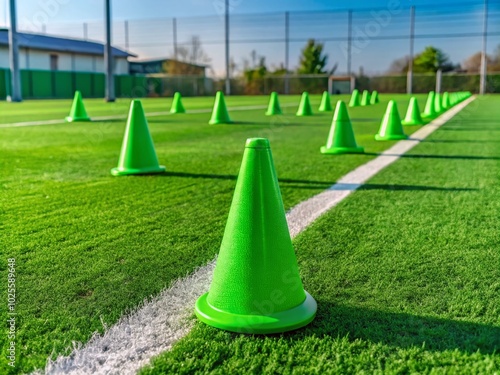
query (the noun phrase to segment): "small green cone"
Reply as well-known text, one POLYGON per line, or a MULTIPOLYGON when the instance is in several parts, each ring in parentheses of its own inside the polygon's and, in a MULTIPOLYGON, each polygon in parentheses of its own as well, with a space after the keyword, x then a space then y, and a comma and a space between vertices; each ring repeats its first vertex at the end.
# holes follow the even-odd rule
POLYGON ((209 291, 198 299, 195 306, 195 313, 199 320, 211 326, 229 331, 252 334, 268 334, 289 331, 305 326, 314 319, 317 307, 316 302, 303 288, 293 247, 290 236, 276 173, 268 140, 261 138, 247 139, 242 162, 221 246, 209 291))
POLYGON ((303 92, 301 98, 301 99, 298 110, 296 114, 296 116, 309 116, 313 115, 312 107, 311 106, 308 92, 303 92))
POLYGON ((349 104, 349 107, 356 107, 361 105, 360 100, 359 93, 358 89, 354 89, 351 96, 349 104))
POLYGON ((217 91, 214 106, 211 118, 208 124, 225 124, 232 123, 228 113, 224 98, 224 95, 222 91, 217 91))
POLYGON ((373 104, 371 105, 377 104, 381 101, 379 101, 379 96, 378 91, 374 90, 371 95, 370 103, 373 104))
POLYGON ((68 122, 86 122, 91 121, 87 114, 82 98, 80 91, 75 91, 74 99, 72 105, 69 116, 64 119, 68 122))
POLYGON ((276 115, 281 115, 282 111, 279 103, 278 94, 277 92, 272 92, 270 96, 270 98, 268 108, 265 114, 265 115, 269 116, 276 115))
POLYGON ((376 140, 399 140, 406 139, 409 137, 404 133, 403 129, 396 103, 394 100, 390 100, 386 111, 381 124, 378 134, 374 135, 376 140))
POLYGON ((364 90, 362 96, 361 102, 361 106, 366 106, 370 105, 370 95, 368 91, 369 90, 364 90))
POLYGON ((435 110, 435 104, 434 106, 435 97, 435 93, 434 91, 430 91, 428 95, 425 108, 423 113, 422 116, 428 118, 432 118, 436 117, 437 114, 435 110))
POLYGON ((333 111, 333 109, 331 103, 330 95, 328 91, 324 91, 322 97, 319 109, 320 112, 324 112, 333 111))
POLYGON ((444 110, 442 107, 442 102, 441 95, 440 93, 436 93, 435 96, 434 107, 436 114, 440 114, 444 110))
POLYGON ((446 110, 452 107, 452 105, 450 101, 450 96, 448 92, 446 92, 443 94, 442 103, 442 108, 446 110))
POLYGON ((129 113, 121 150, 118 167, 111 170, 111 174, 115 176, 142 174, 146 174, 161 173, 165 171, 165 167, 159 165, 157 156, 142 105, 141 100, 132 100, 129 113))
POLYGON ((173 99, 172 105, 171 106, 170 113, 184 113, 186 112, 181 99, 181 95, 179 92, 175 92, 173 99))
POLYGON ((351 122, 348 114, 347 107, 344 102, 339 100, 337 103, 333 119, 326 146, 321 147, 320 151, 324 154, 364 153, 364 148, 357 145, 351 122))
POLYGON ((425 123, 424 122, 421 116, 419 108, 417 99, 415 97, 411 97, 405 118, 402 122, 403 125, 422 125, 425 123))

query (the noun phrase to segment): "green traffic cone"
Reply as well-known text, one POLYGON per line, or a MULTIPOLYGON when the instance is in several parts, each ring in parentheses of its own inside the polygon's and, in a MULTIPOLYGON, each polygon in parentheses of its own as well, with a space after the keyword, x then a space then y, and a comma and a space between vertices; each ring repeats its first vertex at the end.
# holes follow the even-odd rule
POLYGON ((373 104, 377 104, 381 101, 379 101, 379 96, 378 91, 374 90, 371 95, 370 104, 375 105, 373 104))
POLYGON ((224 95, 222 91, 217 91, 214 106, 211 118, 208 124, 223 124, 232 123, 228 113, 224 98, 224 95))
POLYGON ((309 116, 313 115, 312 107, 311 106, 308 92, 303 92, 301 98, 301 99, 298 110, 296 114, 296 116, 309 116))
POLYGON ((354 107, 359 106, 361 105, 360 100, 359 93, 358 89, 354 89, 352 93, 351 98, 349 103, 349 107, 354 107))
POLYGON ((124 136, 119 160, 118 167, 111 170, 111 174, 115 176, 139 174, 146 174, 161 173, 165 171, 165 167, 159 165, 157 156, 142 105, 141 101, 136 99, 131 102, 126 128, 124 136))
POLYGON ((369 90, 364 90, 362 96, 361 102, 361 106, 366 106, 370 105, 370 95, 368 91, 369 90))
POLYGON ((403 125, 422 125, 425 123, 424 122, 421 116, 419 108, 417 99, 415 97, 411 97, 405 118, 402 122, 403 125))
POLYGON ((282 113, 278 98, 278 94, 277 92, 273 92, 271 93, 267 112, 264 114, 268 116, 275 115, 281 115, 282 113))
POLYGON ((325 112, 334 110, 333 109, 331 104, 331 100, 330 95, 328 91, 324 91, 322 97, 319 109, 320 112, 325 112))
POLYGON ((91 121, 87 114, 82 98, 80 91, 75 91, 74 99, 72 105, 69 116, 65 118, 67 122, 86 122, 91 121))
POLYGON ((434 91, 430 91, 427 98, 426 105, 424 110, 423 117, 432 118, 436 117, 437 114, 435 110, 435 103, 434 105, 435 99, 435 93, 434 91))
POLYGON ((293 247, 290 236, 280 191, 268 139, 254 138, 247 140, 242 162, 221 246, 209 291, 198 299, 195 306, 195 312, 199 320, 211 326, 229 331, 253 334, 266 334, 283 332, 297 329, 306 325, 314 319, 317 307, 315 300, 303 288, 293 247))
POLYGON ((331 127, 326 146, 321 147, 320 151, 324 154, 364 153, 364 148, 357 145, 351 122, 348 114, 347 107, 343 101, 338 101, 336 107, 331 127))
POLYGON ((452 107, 452 105, 450 101, 450 96, 448 92, 446 92, 443 94, 442 103, 442 108, 446 110, 452 107))
POLYGON ((434 107, 436 114, 443 112, 443 109, 441 104, 442 102, 441 98, 441 94, 439 93, 437 93, 435 94, 434 107))
POLYGON ((179 92, 175 92, 173 99, 172 105, 171 106, 170 113, 184 113, 186 112, 181 99, 181 95, 179 92))
POLYGON ((396 103, 394 100, 390 100, 386 111, 381 124, 378 134, 374 135, 376 140, 397 140, 406 139, 409 137, 404 133, 396 103))

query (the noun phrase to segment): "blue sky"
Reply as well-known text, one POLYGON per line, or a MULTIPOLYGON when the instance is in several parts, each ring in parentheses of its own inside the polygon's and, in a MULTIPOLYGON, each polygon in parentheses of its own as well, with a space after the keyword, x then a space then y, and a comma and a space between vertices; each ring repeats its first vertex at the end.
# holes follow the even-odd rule
MULTIPOLYGON (((368 73, 380 73, 387 69, 391 61, 408 53, 408 40, 397 38, 408 34, 408 8, 415 4, 417 11, 416 34, 429 36, 417 38, 415 44, 416 52, 431 44, 443 49, 455 63, 460 63, 468 56, 480 49, 481 37, 475 36, 442 38, 438 34, 481 33, 481 21, 482 1, 472 0, 431 2, 427 0, 379 0, 346 2, 315 0, 230 0, 232 17, 231 28, 231 53, 236 63, 242 66, 244 59, 250 60, 250 53, 253 49, 260 55, 264 55, 268 64, 276 66, 284 61, 284 44, 281 40, 284 35, 284 11, 291 11, 290 22, 290 36, 295 41, 290 44, 290 67, 296 67, 301 49, 309 37, 324 39, 325 49, 329 55, 330 66, 338 62, 340 72, 346 71, 345 44, 335 38, 346 36, 347 12, 320 12, 327 10, 344 10, 348 7, 354 10, 353 26, 358 48, 353 49, 352 67, 355 72, 361 67, 368 73), (376 15, 392 7, 398 10, 385 25, 376 15), (374 38, 366 37, 365 32, 373 32, 374 38), (380 23, 377 30, 374 21, 380 23), (260 15, 242 16, 256 13, 260 15)), ((199 35, 216 73, 221 74, 223 67, 223 21, 221 17, 225 0, 140 0, 113 0, 114 29, 113 43, 123 48, 125 41, 123 20, 130 20, 129 48, 142 58, 171 56, 173 51, 171 17, 178 17, 178 43, 186 42, 194 35, 199 35)), ((103 0, 18 0, 18 20, 21 28, 32 31, 40 31, 43 23, 47 33, 83 38, 83 23, 88 21, 88 35, 90 39, 103 40, 103 0)), ((500 33, 500 0, 489 0, 491 9, 490 32, 500 33)), ((6 20, 6 0, 0 0, 0 24, 6 20)), ((489 38, 489 52, 500 43, 500 36, 494 35, 489 38)))

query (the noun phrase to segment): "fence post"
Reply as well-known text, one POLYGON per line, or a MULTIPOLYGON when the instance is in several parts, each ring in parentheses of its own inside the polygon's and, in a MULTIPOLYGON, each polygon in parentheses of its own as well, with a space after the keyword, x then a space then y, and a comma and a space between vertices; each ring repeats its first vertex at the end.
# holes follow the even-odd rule
POLYGON ((347 47, 347 75, 351 75, 351 66, 352 46, 352 10, 348 10, 348 26, 347 47))
POLYGON ((412 94, 413 84, 413 63, 414 55, 415 21, 415 6, 410 6, 410 23, 409 54, 408 68, 407 77, 407 94, 412 94))
POLYGON ((83 24, 83 34, 84 40, 88 40, 88 25, 85 21, 83 24))
POLYGON ((441 92, 442 80, 442 70, 440 69, 438 69, 436 73, 436 84, 435 91, 436 93, 440 93, 441 92))
POLYGON ((481 64, 480 83, 479 94, 484 95, 486 91, 486 86, 487 64, 487 56, 486 52, 487 46, 487 31, 488 9, 488 0, 484 0, 484 11, 483 26, 482 43, 481 64))
POLYGON ((126 20, 124 21, 125 45, 125 50, 128 51, 129 51, 129 24, 128 20, 126 20))
POLYGON ((177 60, 178 56, 177 36, 177 20, 175 16, 172 21, 173 29, 173 41, 174 55, 174 59, 177 60))
POLYGON ((226 95, 230 95, 231 88, 230 83, 230 67, 229 44, 229 0, 225 0, 225 64, 226 72, 225 87, 226 95))
POLYGON ((284 92, 285 94, 289 94, 290 90, 289 83, 289 12, 287 12, 289 11, 285 12, 285 73, 284 92))
POLYGON ((18 38, 17 25, 16 2, 15 0, 10 0, 10 27, 8 35, 9 43, 9 54, 11 77, 11 84, 12 90, 10 99, 14 102, 22 102, 21 75, 19 65, 19 51, 18 38))

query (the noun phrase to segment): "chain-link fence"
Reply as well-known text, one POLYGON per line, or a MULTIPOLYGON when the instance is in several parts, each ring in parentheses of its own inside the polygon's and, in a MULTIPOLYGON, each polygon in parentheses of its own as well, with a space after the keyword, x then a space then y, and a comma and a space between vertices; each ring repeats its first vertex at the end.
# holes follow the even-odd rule
MULTIPOLYGON (((381 91, 408 92, 408 76, 396 70, 408 69, 403 66, 427 46, 431 45, 445 52, 453 65, 463 64, 467 59, 484 48, 488 55, 500 58, 500 0, 474 1, 411 7, 397 0, 389 0, 386 7, 351 10, 337 10, 251 14, 238 14, 237 3, 231 11, 229 23, 229 42, 231 87, 233 94, 267 93, 273 90, 286 93, 298 93, 306 89, 314 92, 327 88, 328 78, 296 76, 301 50, 310 38, 322 43, 329 60, 324 70, 339 75, 356 75, 359 88, 369 87, 381 91), (252 69, 265 65, 265 75, 251 79, 243 78, 245 70, 252 69)), ((170 58, 207 66, 207 78, 187 77, 156 77, 150 90, 151 95, 166 95, 175 90, 185 91, 189 95, 206 95, 223 86, 220 81, 226 74, 225 48, 226 44, 224 14, 215 14, 210 16, 178 18, 155 18, 139 20, 113 20, 113 45, 138 55, 139 59, 156 58, 170 58)), ((38 16, 31 19, 20 19, 19 30, 104 42, 104 22, 59 23, 51 22, 51 18, 38 16)), ((479 91, 479 65, 470 61, 467 71, 456 68, 457 74, 443 74, 442 89, 479 91)), ((424 92, 435 87, 435 75, 415 74, 411 86, 413 92, 424 92)), ((487 80, 487 92, 500 92, 497 73, 492 71, 487 80)), ((120 7, 120 3, 115 1, 114 8, 120 7)))

